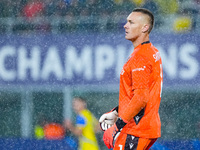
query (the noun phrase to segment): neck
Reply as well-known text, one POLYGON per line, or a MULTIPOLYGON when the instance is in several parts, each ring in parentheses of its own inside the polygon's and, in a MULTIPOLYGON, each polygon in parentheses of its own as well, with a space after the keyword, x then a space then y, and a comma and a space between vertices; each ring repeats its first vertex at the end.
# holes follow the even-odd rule
POLYGON ((87 108, 81 108, 78 112, 79 114, 84 110, 87 108))
POLYGON ((136 40, 132 41, 134 48, 138 46, 139 45, 144 42, 149 41, 149 34, 146 34, 146 35, 138 37, 136 40))

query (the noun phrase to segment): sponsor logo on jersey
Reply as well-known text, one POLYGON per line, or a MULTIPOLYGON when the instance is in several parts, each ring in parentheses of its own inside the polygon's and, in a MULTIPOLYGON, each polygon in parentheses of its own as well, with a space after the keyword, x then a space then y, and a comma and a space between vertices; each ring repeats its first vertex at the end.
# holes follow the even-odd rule
POLYGON ((144 66, 140 68, 133 69, 132 72, 137 71, 142 71, 147 67, 145 66, 144 66))
POLYGON ((129 144, 130 148, 131 149, 132 149, 134 145, 135 144, 131 143, 129 144))

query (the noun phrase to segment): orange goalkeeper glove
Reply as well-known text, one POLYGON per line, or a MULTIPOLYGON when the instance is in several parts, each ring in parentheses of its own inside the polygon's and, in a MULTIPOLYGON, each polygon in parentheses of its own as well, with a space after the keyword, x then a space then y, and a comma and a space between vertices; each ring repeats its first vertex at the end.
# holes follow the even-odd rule
POLYGON ((113 141, 114 141, 115 138, 116 140, 116 135, 119 135, 116 133, 119 133, 122 128, 128 123, 126 122, 125 122, 120 118, 118 118, 118 119, 114 125, 105 131, 103 136, 103 140, 105 144, 109 149, 114 147, 113 141))

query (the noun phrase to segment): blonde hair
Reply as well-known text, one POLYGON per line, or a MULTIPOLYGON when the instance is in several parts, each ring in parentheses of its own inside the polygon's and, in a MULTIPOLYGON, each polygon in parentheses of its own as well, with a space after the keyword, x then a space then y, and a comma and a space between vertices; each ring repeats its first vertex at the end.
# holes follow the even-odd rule
POLYGON ((137 8, 132 11, 134 12, 139 12, 148 16, 149 18, 149 22, 150 26, 148 32, 149 34, 153 28, 154 24, 154 17, 153 13, 149 10, 144 8, 137 8))

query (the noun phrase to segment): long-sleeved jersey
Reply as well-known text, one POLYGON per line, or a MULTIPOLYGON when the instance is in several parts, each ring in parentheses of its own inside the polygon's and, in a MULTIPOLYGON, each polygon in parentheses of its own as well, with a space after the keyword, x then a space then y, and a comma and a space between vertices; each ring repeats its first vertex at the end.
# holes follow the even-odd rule
POLYGON ((157 138, 161 136, 161 124, 159 114, 159 109, 161 98, 162 84, 163 80, 162 69, 162 63, 159 51, 148 41, 136 46, 133 52, 127 61, 124 65, 120 75, 120 79, 119 102, 119 117, 128 122, 124 127, 121 132, 133 135, 137 137, 150 138, 157 138))

